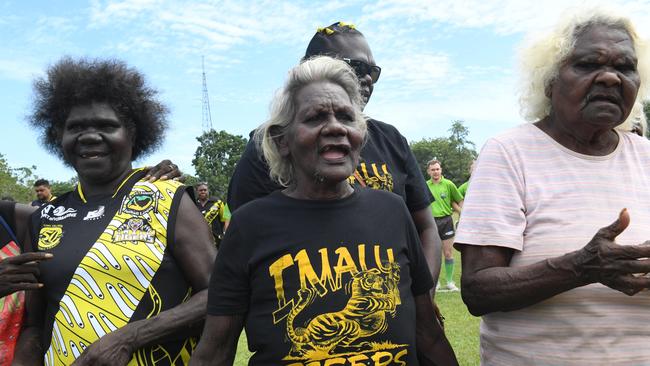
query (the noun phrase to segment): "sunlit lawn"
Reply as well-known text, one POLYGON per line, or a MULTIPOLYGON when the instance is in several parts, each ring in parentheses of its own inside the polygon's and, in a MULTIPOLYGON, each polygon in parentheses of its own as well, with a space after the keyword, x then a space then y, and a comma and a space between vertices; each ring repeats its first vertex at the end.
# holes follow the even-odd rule
MULTIPOLYGON (((465 366, 470 366, 479 365, 478 334, 479 318, 474 317, 468 313, 467 309, 462 300, 459 292, 439 292, 436 296, 436 301, 442 312, 445 318, 445 323, 446 333, 458 358, 460 365, 465 366)), ((240 366, 246 365, 251 354, 248 350, 244 334, 241 335, 235 365, 240 366)), ((460 256, 458 252, 455 252, 456 263, 455 280, 456 284, 460 287, 460 256)), ((444 279, 444 265, 440 277, 444 279)))

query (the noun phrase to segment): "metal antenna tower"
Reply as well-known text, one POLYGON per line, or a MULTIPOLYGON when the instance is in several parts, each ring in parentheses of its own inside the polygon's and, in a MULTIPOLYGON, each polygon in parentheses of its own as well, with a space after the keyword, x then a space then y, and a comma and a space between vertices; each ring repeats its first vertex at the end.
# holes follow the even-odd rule
POLYGON ((204 64, 204 58, 202 55, 202 128, 204 132, 209 131, 213 129, 211 117, 211 113, 208 93, 207 86, 205 69, 204 64))

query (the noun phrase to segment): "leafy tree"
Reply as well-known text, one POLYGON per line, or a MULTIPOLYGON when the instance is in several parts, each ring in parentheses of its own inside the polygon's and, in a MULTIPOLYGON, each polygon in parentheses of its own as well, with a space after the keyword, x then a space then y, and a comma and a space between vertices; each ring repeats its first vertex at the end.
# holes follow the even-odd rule
POLYGON ((74 190, 78 181, 77 178, 72 178, 67 181, 50 181, 51 192, 55 196, 59 196, 67 192, 74 190))
POLYGON ((12 197, 16 201, 25 203, 32 201, 32 193, 31 186, 34 180, 33 171, 36 167, 34 166, 31 167, 11 168, 8 164, 4 156, 0 153, 0 198, 6 196, 12 197))
POLYGON ((474 143, 468 139, 469 130, 464 126, 463 121, 458 120, 453 122, 451 128, 449 129, 450 137, 443 137, 424 139, 410 144, 412 150, 421 169, 424 175, 428 180, 428 175, 426 171, 428 161, 435 158, 441 162, 445 178, 449 179, 458 185, 466 181, 469 177, 469 168, 471 161, 475 159, 477 155, 474 143))
POLYGON ((223 131, 210 130, 197 138, 200 144, 195 153, 192 163, 195 168, 198 178, 202 181, 206 181, 209 185, 211 194, 221 199, 225 199, 228 183, 234 171, 235 166, 244 150, 247 143, 247 139, 239 135, 233 135, 223 131))

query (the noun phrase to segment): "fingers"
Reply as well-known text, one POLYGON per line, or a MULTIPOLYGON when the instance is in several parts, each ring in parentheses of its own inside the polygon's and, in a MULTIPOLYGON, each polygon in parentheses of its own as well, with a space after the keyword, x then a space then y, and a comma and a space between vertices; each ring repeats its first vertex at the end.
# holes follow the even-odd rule
POLYGON ((605 285, 613 289, 621 292, 627 295, 631 296, 645 289, 650 288, 650 278, 644 277, 637 277, 630 275, 619 275, 602 282, 605 285))
POLYGON ((40 252, 28 252, 30 253, 25 253, 11 257, 6 258, 1 261, 8 264, 14 264, 18 265, 23 264, 30 262, 38 262, 52 258, 54 256, 50 253, 40 252))
POLYGON ((155 166, 149 169, 144 179, 148 180, 149 182, 153 182, 157 180, 166 180, 176 178, 181 176, 182 174, 178 166, 166 158, 155 166))
POLYGON ((19 291, 26 291, 37 290, 45 286, 41 283, 18 283, 20 284, 15 284, 13 287, 14 292, 19 291))
POLYGON ((619 214, 618 219, 608 226, 602 228, 598 231, 597 235, 603 237, 612 241, 625 230, 628 226, 630 222, 630 217, 628 212, 625 207, 619 214))
POLYGON ((16 285, 20 284, 29 283, 31 284, 38 283, 36 276, 33 274, 26 274, 15 274, 5 275, 0 277, 0 281, 4 282, 4 283, 16 285))
POLYGON ((606 271, 610 270, 615 272, 619 274, 631 274, 650 273, 650 259, 646 259, 638 260, 633 259, 629 260, 618 260, 612 263, 604 264, 600 269, 606 271))

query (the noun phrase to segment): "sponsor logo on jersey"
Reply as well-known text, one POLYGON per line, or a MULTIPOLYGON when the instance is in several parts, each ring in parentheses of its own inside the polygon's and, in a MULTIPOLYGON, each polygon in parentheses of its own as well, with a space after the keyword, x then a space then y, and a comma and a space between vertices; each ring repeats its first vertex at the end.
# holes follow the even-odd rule
POLYGON ((98 209, 90 211, 89 211, 83 219, 85 221, 93 220, 97 220, 103 217, 104 217, 105 209, 105 205, 104 207, 103 205, 98 207, 98 209))
POLYGON ((60 244, 63 234, 63 225, 42 225, 44 226, 40 229, 38 241, 38 250, 48 250, 53 248, 60 244))
POLYGON ((137 216, 142 216, 155 209, 157 205, 158 196, 157 192, 138 191, 124 197, 121 208, 121 212, 126 213, 137 216))
POLYGON ((112 238, 114 243, 123 242, 140 242, 153 243, 154 241, 156 232, 148 223, 144 218, 130 218, 121 225, 115 231, 112 238))
POLYGON ((46 219, 52 221, 60 221, 68 218, 77 216, 77 211, 72 208, 66 208, 63 206, 55 206, 49 203, 41 212, 41 218, 46 219))

